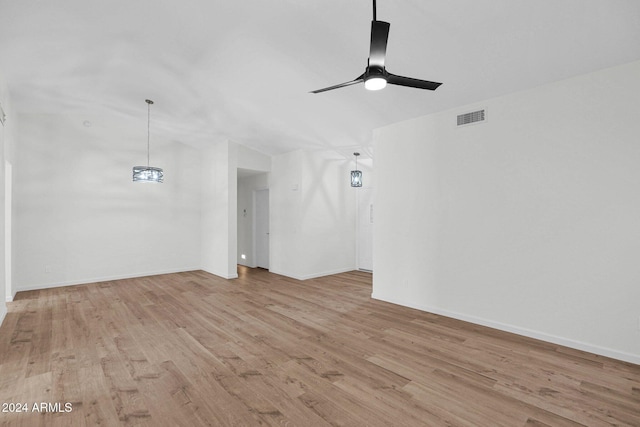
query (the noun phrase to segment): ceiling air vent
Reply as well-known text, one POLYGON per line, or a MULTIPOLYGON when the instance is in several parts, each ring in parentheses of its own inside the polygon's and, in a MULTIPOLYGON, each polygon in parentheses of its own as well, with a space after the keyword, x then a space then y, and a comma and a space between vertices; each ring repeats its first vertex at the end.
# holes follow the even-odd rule
POLYGON ((457 115, 457 126, 463 126, 475 123, 484 122, 485 120, 485 109, 475 111, 463 114, 457 115))

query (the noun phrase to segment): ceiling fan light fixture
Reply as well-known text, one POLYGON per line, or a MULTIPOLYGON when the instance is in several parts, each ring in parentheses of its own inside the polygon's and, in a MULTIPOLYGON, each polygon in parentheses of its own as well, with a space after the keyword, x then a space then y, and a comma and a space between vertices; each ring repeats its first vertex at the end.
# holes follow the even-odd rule
POLYGON ((376 0, 373 0, 373 20, 371 23, 371 33, 369 57, 365 71, 363 74, 353 80, 316 90, 310 92, 316 94, 357 84, 364 83, 366 89, 373 91, 384 89, 388 84, 428 90, 435 90, 442 84, 440 83, 397 75, 387 72, 385 67, 386 57, 386 52, 390 27, 390 23, 383 21, 378 21, 376 14, 376 0))
POLYGON ((386 79, 382 77, 371 77, 364 81, 365 89, 373 91, 380 90, 386 87, 387 83, 386 79))

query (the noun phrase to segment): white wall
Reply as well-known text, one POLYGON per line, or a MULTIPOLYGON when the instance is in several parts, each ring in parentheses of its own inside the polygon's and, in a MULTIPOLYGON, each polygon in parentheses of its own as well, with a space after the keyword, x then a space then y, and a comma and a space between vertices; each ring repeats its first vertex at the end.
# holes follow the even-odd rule
MULTIPOLYGON (((6 205, 5 198, 5 162, 6 156, 5 151, 5 146, 9 142, 5 142, 6 136, 6 129, 0 122, 0 240, 3 244, 0 244, 0 294, 1 298, 0 303, 0 323, 6 314, 6 306, 5 302, 7 294, 6 271, 7 266, 6 263, 5 253, 6 232, 5 228, 6 214, 5 209, 6 205)), ((7 101, 4 100, 8 98, 7 91, 0 86, 0 105, 5 112, 7 108, 7 101)), ((0 85, 3 83, 0 79, 0 85)), ((3 113, 0 109, 0 115, 3 113)))
POLYGON ((352 165, 347 161, 329 159, 324 153, 297 151, 273 157, 270 189, 270 203, 271 271, 299 279, 306 279, 355 269, 355 196, 349 182, 349 172, 352 165))
POLYGON ((300 258, 300 253, 302 242, 300 235, 301 214, 300 210, 302 201, 301 180, 302 169, 301 160, 303 155, 302 150, 298 150, 273 157, 270 179, 269 204, 270 214, 270 271, 275 273, 293 277, 300 277, 302 273, 300 258))
POLYGON ((16 145, 16 157, 14 202, 16 213, 14 220, 14 286, 19 290, 90 282, 108 279, 196 269, 200 267, 199 238, 200 213, 199 156, 197 151, 182 144, 164 141, 152 134, 151 164, 164 168, 165 180, 164 184, 132 183, 131 172, 133 164, 146 164, 146 126, 140 125, 140 141, 126 140, 120 130, 128 125, 117 118, 52 115, 21 115, 19 136, 16 145), (91 127, 83 126, 84 120, 92 123, 91 127))
POLYGON ((254 195, 256 190, 269 189, 269 173, 261 173, 259 174, 238 178, 238 198, 237 221, 238 226, 237 239, 237 256, 238 264, 244 265, 252 268, 257 267, 254 250, 254 236, 255 212, 254 195), (244 253, 245 259, 241 258, 244 253))
POLYGON ((202 188, 201 235, 201 268, 206 271, 225 278, 234 278, 238 276, 235 265, 235 240, 230 235, 229 231, 236 222, 235 212, 237 208, 235 205, 237 186, 235 165, 237 161, 233 152, 232 143, 226 141, 202 151, 202 188))
POLYGON ((202 269, 216 275, 229 279, 237 277, 238 250, 237 231, 238 188, 237 173, 238 168, 267 171, 271 168, 271 160, 269 156, 250 149, 230 141, 224 141, 202 151, 202 188, 201 257, 202 269))
POLYGON ((7 115, 7 119, 4 125, 0 124, 0 235, 2 244, 0 244, 0 325, 7 313, 5 300, 12 296, 7 294, 7 290, 6 273, 11 271, 11 266, 5 263, 6 238, 11 238, 5 234, 5 221, 11 221, 11 215, 6 216, 5 207, 5 162, 12 160, 11 139, 12 141, 11 129, 12 125, 9 119, 12 115, 9 93, 8 89, 4 82, 4 79, 0 75, 0 104, 7 115))
POLYGON ((131 166, 146 163, 145 126, 140 126, 140 141, 125 141, 123 129, 138 124, 117 118, 51 115, 20 115, 20 138, 17 146, 15 176, 14 277, 16 291, 170 272, 201 269, 228 278, 236 277, 237 165, 269 170, 270 157, 230 142, 218 144, 207 150, 200 151, 176 142, 164 141, 152 131, 151 164, 164 168, 165 180, 163 184, 132 183, 131 166))
POLYGON ((640 265, 637 258, 640 251, 640 138, 640 61, 507 96, 386 127, 374 132, 376 159, 376 219, 374 225, 374 298, 456 317, 634 362, 640 364, 640 285, 640 265), (478 107, 488 108, 488 122, 462 128, 455 128, 456 114, 472 111, 478 107))
POLYGON ((350 183, 350 171, 352 167, 350 161, 326 159, 319 153, 311 153, 305 152, 303 156, 301 189, 302 193, 301 218, 301 233, 303 257, 300 261, 302 270, 302 278, 312 278, 356 269, 355 228, 355 196, 350 183))
POLYGON ((271 156, 262 153, 239 144, 234 144, 237 150, 237 166, 235 167, 255 171, 269 172, 271 169, 271 156))

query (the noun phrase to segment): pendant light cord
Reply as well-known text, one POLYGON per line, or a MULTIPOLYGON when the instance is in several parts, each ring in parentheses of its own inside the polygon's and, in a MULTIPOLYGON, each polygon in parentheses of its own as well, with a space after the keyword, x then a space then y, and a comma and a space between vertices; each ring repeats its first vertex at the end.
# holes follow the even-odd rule
POLYGON ((376 21, 377 21, 376 12, 376 0, 373 0, 373 20, 376 21))
POLYGON ((147 167, 151 166, 150 165, 150 108, 152 103, 153 105, 153 100, 146 99, 145 101, 148 105, 148 133, 147 162, 147 167))
POLYGON ((150 163, 150 105, 151 105, 147 99, 148 105, 148 134, 147 161, 147 167, 149 167, 150 163))

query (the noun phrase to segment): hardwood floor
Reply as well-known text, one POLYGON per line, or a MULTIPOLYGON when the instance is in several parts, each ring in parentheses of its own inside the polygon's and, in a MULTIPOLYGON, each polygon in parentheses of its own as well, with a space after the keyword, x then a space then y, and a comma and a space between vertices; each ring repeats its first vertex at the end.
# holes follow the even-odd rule
POLYGON ((3 405, 0 421, 2 426, 252 426, 257 425, 300 426, 424 426, 600 426, 619 425, 640 426, 640 366, 622 362, 370 299, 371 274, 354 272, 301 282, 257 269, 240 268, 240 278, 230 282, 200 271, 18 293, 0 330, 0 401, 3 405), (27 412, 16 412, 16 404, 27 403, 27 412))

